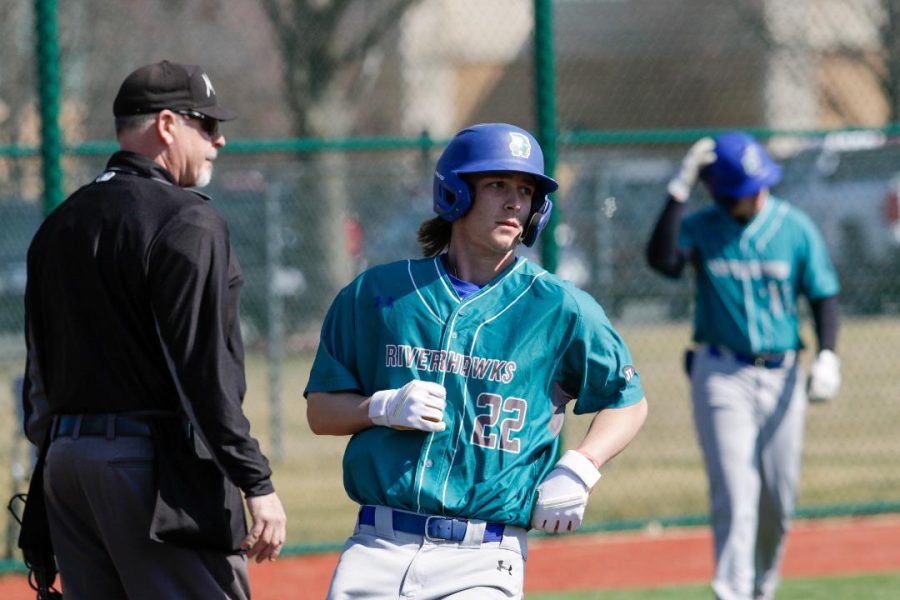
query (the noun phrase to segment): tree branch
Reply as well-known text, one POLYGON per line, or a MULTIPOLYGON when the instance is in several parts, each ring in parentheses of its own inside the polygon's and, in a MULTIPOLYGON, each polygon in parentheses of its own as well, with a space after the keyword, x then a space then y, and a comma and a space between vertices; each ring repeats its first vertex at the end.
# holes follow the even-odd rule
MULTIPOLYGON (((766 47, 773 50, 782 49, 784 45, 774 39, 764 21, 762 11, 747 7, 742 0, 731 0, 730 4, 739 17, 748 25, 750 30, 761 40, 766 47)), ((839 99, 829 89, 820 89, 824 102, 840 119, 847 121, 849 116, 839 99)))
POLYGON ((387 31, 396 26, 408 8, 420 0, 399 0, 380 17, 370 28, 367 34, 356 43, 347 48, 344 52, 335 59, 336 64, 342 67, 359 59, 373 46, 379 42, 387 31))

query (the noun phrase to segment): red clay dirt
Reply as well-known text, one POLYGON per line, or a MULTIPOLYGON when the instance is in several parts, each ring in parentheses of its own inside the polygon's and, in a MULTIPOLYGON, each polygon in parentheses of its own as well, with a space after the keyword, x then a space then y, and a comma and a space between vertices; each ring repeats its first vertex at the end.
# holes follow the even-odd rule
MULTIPOLYGON (((712 544, 707 527, 650 532, 605 534, 531 539, 526 577, 526 592, 615 589, 653 587, 708 581, 712 570, 712 544)), ((900 571, 900 515, 796 522, 788 542, 784 574, 787 578, 900 571)), ((254 600, 317 600, 325 597, 337 554, 327 554, 284 558, 262 565, 251 564, 250 571, 254 600)), ((7 600, 32 600, 34 596, 21 576, 0 576, 0 598, 7 600)))

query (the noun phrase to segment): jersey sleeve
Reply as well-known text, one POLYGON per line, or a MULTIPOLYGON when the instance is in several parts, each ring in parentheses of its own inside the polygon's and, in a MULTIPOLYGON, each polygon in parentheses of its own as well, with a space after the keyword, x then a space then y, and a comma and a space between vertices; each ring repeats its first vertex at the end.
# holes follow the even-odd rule
POLYGON ((805 233, 805 244, 806 258, 800 274, 800 288, 810 301, 836 295, 840 290, 840 285, 829 255, 827 247, 821 234, 809 218, 802 218, 801 222, 805 233))
POLYGON ((311 392, 359 391, 363 388, 356 374, 355 363, 355 352, 357 343, 355 305, 355 285, 351 284, 339 293, 329 309, 322 326, 319 345, 311 370, 309 381, 304 391, 304 396, 311 392))
POLYGON ((579 312, 571 341, 562 358, 559 381, 562 388, 576 399, 573 411, 577 414, 591 413, 607 408, 623 408, 639 402, 644 396, 638 373, 634 367, 630 352, 622 338, 613 327, 602 308, 586 293, 575 290, 579 312))

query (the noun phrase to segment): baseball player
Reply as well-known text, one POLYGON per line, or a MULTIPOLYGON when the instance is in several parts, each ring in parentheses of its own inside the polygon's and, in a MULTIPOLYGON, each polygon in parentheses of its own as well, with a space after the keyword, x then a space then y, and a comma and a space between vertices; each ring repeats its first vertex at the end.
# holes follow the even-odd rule
POLYGON ((426 257, 377 266, 361 274, 337 295, 323 325, 320 344, 306 390, 309 424, 316 434, 351 435, 344 457, 344 489, 360 506, 355 531, 346 544, 333 577, 328 598, 521 598, 523 590, 527 527, 561 533, 579 528, 590 491, 600 479, 600 468, 631 441, 646 418, 646 402, 629 350, 594 299, 515 253, 520 242, 531 247, 548 220, 557 183, 544 175, 542 150, 529 132, 508 124, 490 123, 465 128, 453 138, 436 164, 432 205, 438 216, 423 223, 417 235, 426 257), (597 413, 583 441, 556 461, 566 405, 574 400, 574 413, 597 413))
POLYGON ((840 385, 839 360, 835 353, 838 324, 838 281, 819 231, 806 215, 768 192, 781 178, 781 170, 754 139, 742 132, 727 132, 713 139, 704 137, 690 148, 676 176, 668 183, 668 199, 646 249, 650 266, 667 276, 678 277, 688 262, 696 269, 696 306, 693 337, 696 347, 688 353, 686 363, 691 381, 694 418, 708 476, 716 561, 712 588, 719 600, 773 599, 793 508, 800 468, 807 398, 816 402, 834 397, 840 385), (798 352, 803 346, 798 330, 798 296, 809 299, 819 348, 806 381, 798 364, 798 352), (705 183, 715 202, 684 217, 686 201, 698 177, 705 183))

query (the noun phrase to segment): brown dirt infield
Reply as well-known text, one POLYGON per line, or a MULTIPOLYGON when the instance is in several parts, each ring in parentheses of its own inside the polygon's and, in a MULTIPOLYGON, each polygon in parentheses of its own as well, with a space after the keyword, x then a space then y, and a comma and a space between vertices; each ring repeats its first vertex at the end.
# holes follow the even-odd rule
MULTIPOLYGON (((536 538, 530 542, 526 587, 526 592, 636 588, 708 581, 712 568, 712 545, 707 527, 650 532, 605 534, 551 538, 536 538)), ((900 515, 796 522, 788 542, 784 574, 787 578, 900 571, 900 515)), ((282 558, 272 563, 251 566, 250 571, 255 600, 316 599, 324 598, 338 554, 329 554, 282 558)), ((7 600, 32 600, 34 596, 21 576, 0 576, 0 598, 7 600)))

